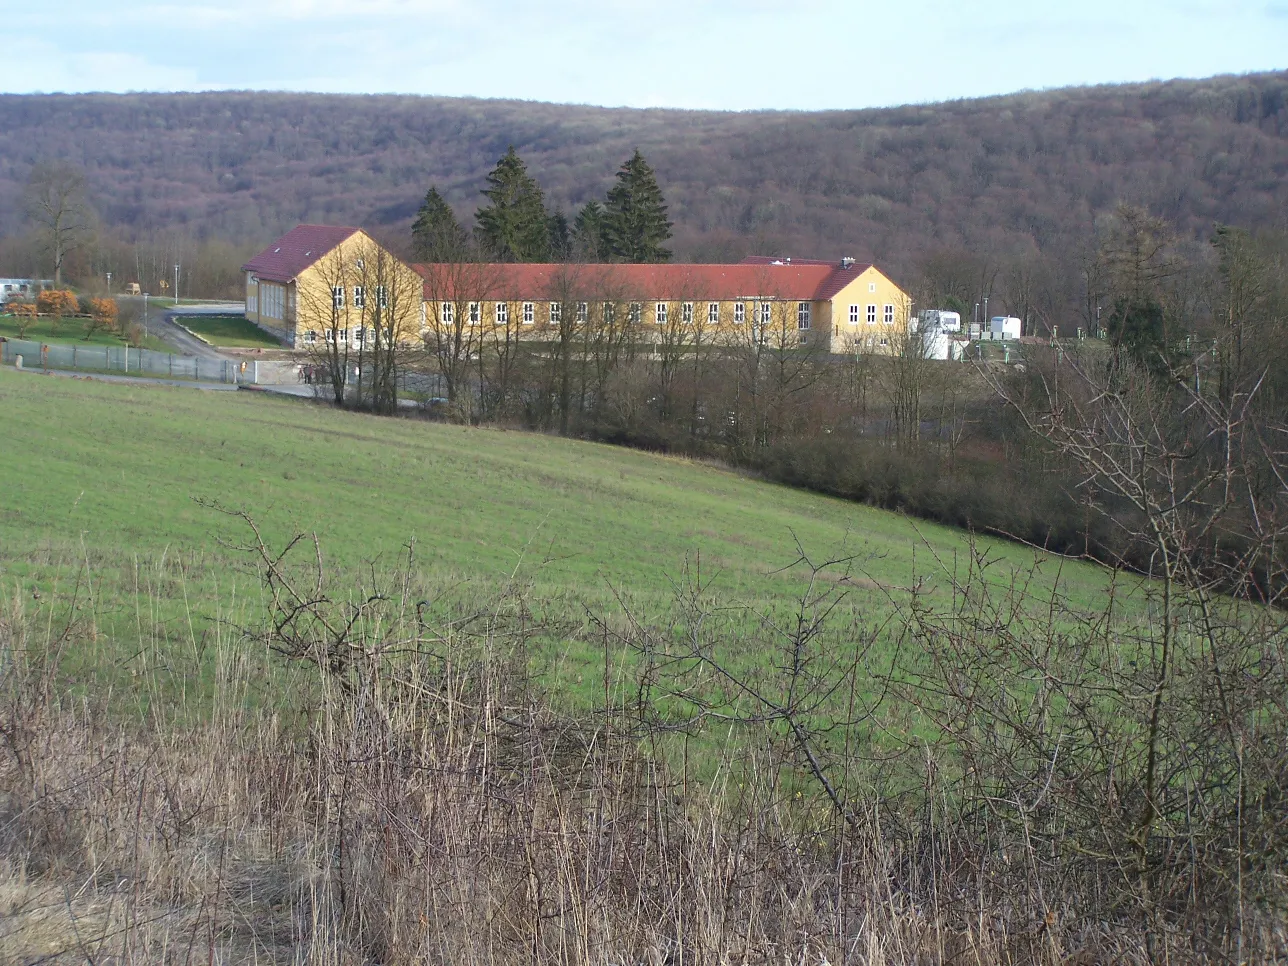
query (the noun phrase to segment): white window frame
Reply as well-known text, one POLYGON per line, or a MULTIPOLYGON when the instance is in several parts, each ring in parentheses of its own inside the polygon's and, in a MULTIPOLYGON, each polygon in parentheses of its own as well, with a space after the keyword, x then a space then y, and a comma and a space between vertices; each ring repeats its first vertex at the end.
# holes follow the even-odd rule
POLYGON ((334 344, 336 341, 336 331, 330 328, 326 328, 324 336, 324 341, 328 344, 334 344))
POLYGON ((376 286, 377 303, 378 307, 382 309, 388 308, 388 294, 386 286, 376 286))
POLYGON ((694 303, 690 302, 684 302, 682 306, 681 322, 690 325, 694 322, 694 303))
POLYGON ((524 302, 522 305, 522 323, 526 325, 530 325, 535 323, 535 304, 531 302, 524 302))
POLYGON ((576 321, 579 323, 584 323, 588 321, 588 303, 584 302, 577 303, 576 316, 576 321))
POLYGON ((353 338, 353 343, 360 347, 366 343, 364 327, 359 326, 354 329, 353 338))
POLYGON ((868 303, 866 307, 866 322, 870 325, 875 325, 877 322, 877 305, 874 303, 868 303))
POLYGON ((877 284, 874 282, 869 282, 868 289, 869 293, 875 293, 877 290, 877 284))
POLYGON ((734 324, 743 324, 745 321, 745 313, 746 307, 745 302, 734 302, 733 311, 733 320, 734 324))
POLYGON ((349 344, 349 331, 347 327, 336 330, 336 339, 338 343, 349 344))
POLYGON ((884 304, 883 319, 885 325, 893 325, 895 318, 895 306, 891 303, 884 304))
POLYGON ((308 329, 304 331, 304 342, 309 345, 316 344, 317 331, 313 329, 308 329))
POLYGON ((757 318, 762 327, 772 323, 772 302, 763 300, 758 303, 757 314, 757 318))
POLYGON ((562 302, 553 301, 548 304, 548 316, 550 324, 559 324, 562 320, 562 302))
POLYGON ((628 318, 631 323, 638 324, 642 322, 642 303, 636 302, 629 303, 628 318))
POLYGON ((468 304, 468 325, 477 325, 481 324, 481 303, 475 301, 468 304))
POLYGON ((811 329, 812 315, 812 307, 810 302, 798 302, 798 329, 803 331, 811 329))
POLYGON ((861 306, 858 304, 850 304, 849 309, 849 323, 856 326, 861 320, 861 306))
POLYGON ((455 304, 447 301, 440 304, 440 311, 439 315, 440 321, 443 325, 450 325, 454 324, 455 314, 455 304))
POLYGON ((660 325, 666 324, 668 317, 668 302, 660 301, 655 304, 655 322, 660 325))
POLYGON ((501 301, 494 303, 494 317, 495 323, 499 325, 508 324, 509 317, 508 308, 508 302, 501 301))
POLYGON ((333 309, 340 309, 344 308, 345 302, 345 291, 343 286, 332 286, 333 309))
POLYGON ((361 309, 365 307, 365 294, 363 286, 354 286, 353 291, 353 306, 356 308, 361 309))
POLYGON ((616 320, 616 303, 606 301, 602 305, 602 319, 605 324, 613 324, 616 320))
POLYGON ((718 325, 720 318, 720 302, 710 302, 708 305, 707 320, 709 324, 718 325))

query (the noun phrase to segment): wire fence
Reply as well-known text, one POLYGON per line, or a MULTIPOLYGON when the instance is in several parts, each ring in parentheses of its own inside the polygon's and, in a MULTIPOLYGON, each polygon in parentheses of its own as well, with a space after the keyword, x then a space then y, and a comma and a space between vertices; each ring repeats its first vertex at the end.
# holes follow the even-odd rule
POLYGON ((231 384, 281 384, 299 382, 301 366, 292 362, 261 362, 257 360, 221 360, 171 354, 124 346, 100 346, 68 344, 49 344, 26 340, 0 340, 0 360, 5 364, 31 369, 80 370, 231 384))

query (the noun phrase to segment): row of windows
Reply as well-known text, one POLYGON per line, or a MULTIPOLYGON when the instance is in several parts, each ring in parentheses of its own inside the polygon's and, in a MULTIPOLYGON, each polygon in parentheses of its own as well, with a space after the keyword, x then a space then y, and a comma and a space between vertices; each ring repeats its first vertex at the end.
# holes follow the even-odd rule
MULTIPOLYGON (((882 320, 887 325, 893 324, 895 317, 895 308, 893 304, 886 303, 883 308, 882 320)), ((878 320, 877 312, 879 307, 875 304, 866 304, 866 324, 875 325, 878 320)), ((863 306, 853 303, 849 307, 849 324, 857 324, 861 321, 860 317, 863 306)))
MULTIPOLYGON (((810 330, 812 322, 812 304, 800 301, 797 305, 797 323, 800 330, 810 330)), ((754 317, 757 322, 768 323, 772 321, 772 302, 756 302, 754 317)), ((454 303, 444 302, 440 304, 439 317, 441 324, 450 325, 455 324, 456 308, 454 303)), ((494 307, 494 318, 497 324, 508 324, 510 315, 510 305, 506 302, 495 302, 494 307)), ((521 303, 522 324, 534 324, 536 320, 536 305, 532 302, 521 303)), ((654 305, 654 319, 657 324, 667 324, 669 316, 669 303, 659 302, 654 305)), ((706 317, 708 324, 719 324, 721 315, 721 302, 711 302, 707 304, 706 317)), ((693 324, 695 316, 695 305, 690 301, 681 304, 680 321, 684 324, 693 324)), ((469 324, 479 324, 481 320, 481 306, 479 302, 469 302, 467 308, 469 324)), ((733 307, 733 323, 742 325, 746 320, 746 302, 734 302, 733 307)), ((551 325, 562 321, 562 303, 552 302, 547 305, 551 325)), ((629 305, 629 320, 638 323, 642 318, 642 303, 634 302, 629 305)), ((576 321, 585 322, 588 316, 588 302, 578 302, 576 309, 576 321)), ((603 314, 606 321, 611 321, 615 313, 615 304, 603 303, 603 314)), ((337 304, 337 308, 342 306, 343 292, 337 288, 337 304)), ((893 320, 893 306, 887 306, 888 322, 893 320)), ((852 322, 857 307, 851 306, 852 322)), ((360 305, 359 296, 355 294, 355 305, 360 305)))
MULTIPOLYGON (((333 308, 338 309, 344 308, 346 303, 346 290, 342 287, 332 287, 333 308)), ((352 292, 352 303, 354 308, 364 308, 366 303, 364 287, 360 286, 354 286, 352 292)), ((387 289, 383 286, 377 286, 376 290, 377 302, 380 308, 388 308, 388 303, 387 289)))
MULTIPOLYGON (((324 341, 329 344, 333 343, 362 345, 365 341, 374 342, 378 339, 377 329, 373 328, 356 327, 352 329, 347 328, 322 330, 324 341)), ((303 332, 303 340, 305 344, 313 345, 317 343, 319 331, 310 329, 303 332)), ((385 340, 388 341, 388 333, 385 340)))

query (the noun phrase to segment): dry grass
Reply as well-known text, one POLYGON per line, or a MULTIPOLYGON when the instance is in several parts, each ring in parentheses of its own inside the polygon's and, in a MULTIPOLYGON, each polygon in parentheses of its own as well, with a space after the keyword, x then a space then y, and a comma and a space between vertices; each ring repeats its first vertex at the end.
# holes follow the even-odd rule
MULTIPOLYGON (((210 646, 219 652, 215 705, 194 725, 180 708, 124 723, 95 699, 72 698, 55 676, 59 653, 93 630, 88 621, 37 622, 14 597, 0 625, 0 962, 22 964, 506 964, 941 964, 1146 962, 1141 930, 1128 913, 1108 918, 1104 897, 1051 892, 1043 861, 1014 837, 993 839, 952 816, 952 788, 936 786, 929 762, 919 807, 909 809, 874 794, 851 799, 859 823, 845 821, 800 779, 780 741, 727 741, 700 783, 683 760, 661 753, 624 693, 609 694, 601 710, 575 719, 554 711, 531 682, 523 645, 533 631, 527 600, 517 591, 487 602, 470 621, 446 620, 431 627, 395 593, 310 611, 288 634, 216 625, 210 646), (290 669, 312 696, 305 717, 290 720, 245 700, 266 644, 286 652, 341 611, 356 619, 339 652, 296 650, 290 669)), ((1162 945, 1168 962, 1200 961, 1193 938, 1177 934, 1162 945)), ((1266 936, 1247 949, 1273 949, 1266 936)))

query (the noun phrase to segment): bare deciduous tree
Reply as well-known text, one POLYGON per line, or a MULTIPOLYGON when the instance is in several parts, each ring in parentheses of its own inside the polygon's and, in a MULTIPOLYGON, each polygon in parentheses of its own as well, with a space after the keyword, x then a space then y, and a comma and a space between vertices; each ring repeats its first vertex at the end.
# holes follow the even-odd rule
POLYGON ((52 259, 55 287, 61 286, 65 261, 69 255, 86 243, 93 233, 93 212, 87 198, 87 187, 83 174, 72 165, 62 162, 43 162, 33 167, 24 192, 24 204, 28 217, 36 227, 45 248, 52 259))

